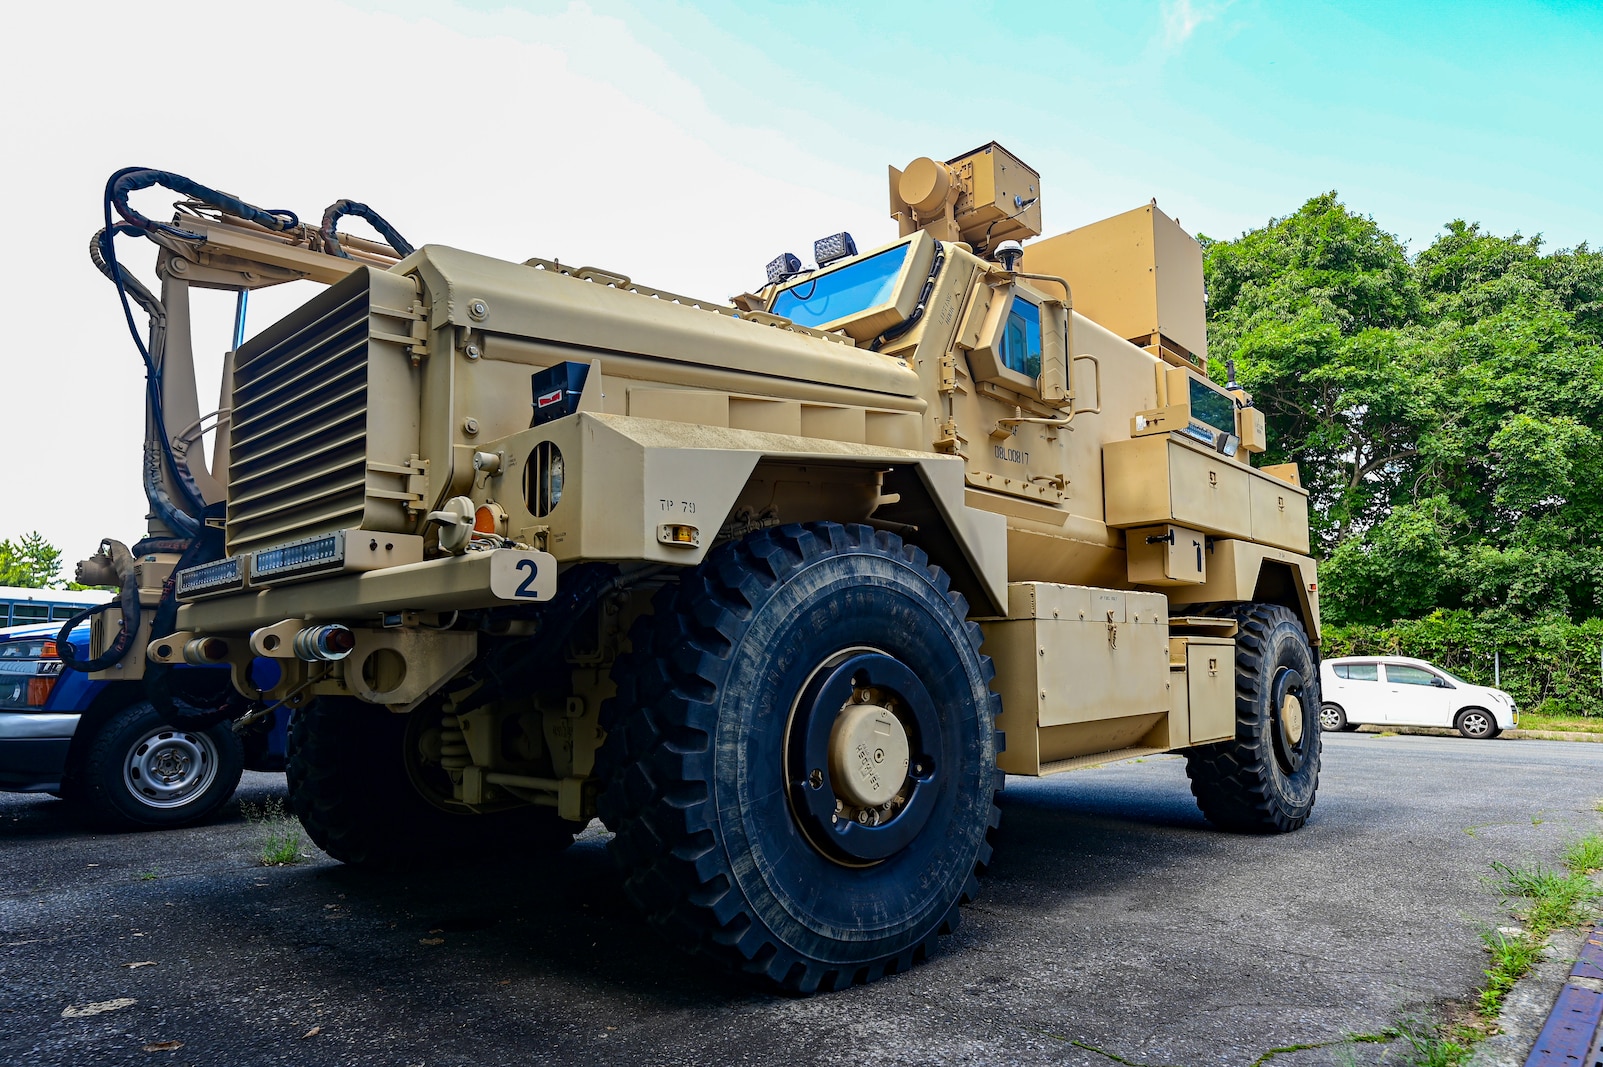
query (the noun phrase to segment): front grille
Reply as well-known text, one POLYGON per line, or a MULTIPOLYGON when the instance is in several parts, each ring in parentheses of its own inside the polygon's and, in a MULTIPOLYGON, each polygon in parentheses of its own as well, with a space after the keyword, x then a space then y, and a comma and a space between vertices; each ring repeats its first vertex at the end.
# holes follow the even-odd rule
MULTIPOLYGON (((396 311, 373 306, 373 272, 360 269, 242 347, 235 359, 229 432, 227 528, 228 553, 235 554, 345 528, 400 530, 407 525, 392 484, 370 487, 370 459, 404 462, 406 454, 370 457, 370 420, 391 424, 375 436, 384 441, 394 438, 396 426, 416 425, 412 413, 377 413, 370 410, 370 379, 376 362, 405 364, 405 356, 389 341, 374 337, 373 316, 395 317, 396 311)), ((409 448, 417 449, 413 430, 409 448)), ((392 276, 376 275, 390 285, 392 276)), ((393 484, 395 476, 378 475, 393 484)))

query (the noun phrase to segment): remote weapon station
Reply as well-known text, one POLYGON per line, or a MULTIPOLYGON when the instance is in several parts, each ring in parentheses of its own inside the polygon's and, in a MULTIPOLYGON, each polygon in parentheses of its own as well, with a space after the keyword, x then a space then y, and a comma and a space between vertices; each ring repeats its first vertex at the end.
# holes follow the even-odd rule
MULTIPOLYGON (((1040 241, 1040 176, 996 143, 942 163, 925 157, 888 174, 895 240, 862 252, 844 232, 816 242, 811 267, 789 253, 768 264, 766 285, 723 304, 656 291, 613 271, 535 259, 516 264, 433 244, 414 251, 364 204, 336 203, 320 229, 154 171, 124 172, 108 188, 107 234, 136 231, 160 243, 161 302, 111 261, 108 273, 151 310, 152 385, 146 467, 153 533, 188 547, 121 563, 133 594, 96 618, 95 654, 122 678, 185 662, 227 665, 242 698, 293 707, 290 803, 315 842, 340 861, 382 865, 470 850, 522 854, 559 851, 594 816, 606 823, 632 899, 669 939, 795 991, 837 988, 911 966, 953 925, 991 855, 1002 774, 1041 775, 1148 753, 1182 752, 1201 812, 1228 831, 1290 832, 1310 816, 1320 763, 1317 575, 1308 551, 1307 499, 1293 465, 1253 468, 1265 421, 1243 389, 1208 379, 1201 248, 1154 204, 1040 241), (308 276, 329 288, 227 354, 211 469, 200 455, 183 286, 249 289, 308 276), (168 225, 128 209, 128 192, 159 182, 193 197, 168 225), (342 213, 373 220, 389 245, 334 234, 342 213)), ((109 574, 114 550, 88 566, 109 574)))

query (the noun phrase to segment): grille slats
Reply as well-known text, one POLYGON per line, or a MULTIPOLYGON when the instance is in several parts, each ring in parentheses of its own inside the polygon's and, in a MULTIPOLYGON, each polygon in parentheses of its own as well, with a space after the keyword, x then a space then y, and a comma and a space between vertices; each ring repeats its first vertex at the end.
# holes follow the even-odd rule
POLYGON ((287 334, 263 342, 260 352, 247 345, 235 373, 229 437, 229 495, 227 520, 229 552, 248 551, 300 537, 361 525, 367 509, 367 464, 370 289, 355 285, 335 287, 302 310, 310 313, 287 334))

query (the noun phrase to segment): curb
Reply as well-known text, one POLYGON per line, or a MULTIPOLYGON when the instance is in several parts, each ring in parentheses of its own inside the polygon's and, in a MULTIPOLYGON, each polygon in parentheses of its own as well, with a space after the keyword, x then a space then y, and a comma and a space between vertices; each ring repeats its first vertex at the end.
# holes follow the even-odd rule
POLYGON ((1577 1064, 1594 1067, 1599 1058, 1599 1029, 1603 1019, 1603 932, 1594 926, 1585 936, 1576 960, 1551 1012, 1525 1063, 1525 1067, 1555 1067, 1577 1064))
MULTIPOLYGON (((1513 740, 1532 739, 1576 742, 1603 743, 1603 733, 1568 732, 1512 728, 1502 732, 1499 738, 1513 740)), ((1428 736, 1461 738, 1456 730, 1445 728, 1370 725, 1366 724, 1355 731, 1373 736, 1385 734, 1428 736)))

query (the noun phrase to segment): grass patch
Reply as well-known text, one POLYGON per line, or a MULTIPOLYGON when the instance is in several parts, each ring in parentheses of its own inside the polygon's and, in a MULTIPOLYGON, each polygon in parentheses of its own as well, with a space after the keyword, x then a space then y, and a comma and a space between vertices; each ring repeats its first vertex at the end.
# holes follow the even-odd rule
POLYGON ((264 866, 279 866, 296 864, 307 857, 304 851, 306 844, 298 820, 286 810, 282 801, 277 798, 270 798, 259 805, 242 802, 240 808, 245 818, 259 830, 259 863, 264 866))
POLYGON ((1565 865, 1572 872, 1586 875, 1603 869, 1603 840, 1595 834, 1572 845, 1566 853, 1565 865))
POLYGON ((1562 732, 1595 733, 1603 733, 1603 715, 1584 716, 1576 715, 1551 715, 1521 710, 1519 716, 1518 728, 1522 730, 1538 730, 1562 732))
POLYGON ((1412 1021, 1399 1027, 1399 1035, 1408 1042, 1410 1058, 1407 1062, 1412 1067, 1459 1067, 1467 1061, 1480 1035, 1444 1034, 1435 1028, 1427 1027, 1412 1021))
POLYGON ((1473 1015, 1433 1027, 1409 1021, 1395 1031, 1410 1045, 1405 1061, 1410 1067, 1459 1067, 1467 1062, 1476 1044, 1495 1031, 1496 1020, 1511 989, 1541 962, 1550 935, 1558 930, 1580 925, 1590 918, 1602 893, 1589 876, 1603 867, 1603 836, 1594 833, 1572 844, 1566 851, 1561 869, 1540 866, 1515 868, 1497 861, 1491 865, 1500 879, 1494 884, 1505 905, 1510 906, 1525 924, 1522 930, 1490 930, 1481 934, 1489 957, 1484 984, 1473 1000, 1473 1015))

